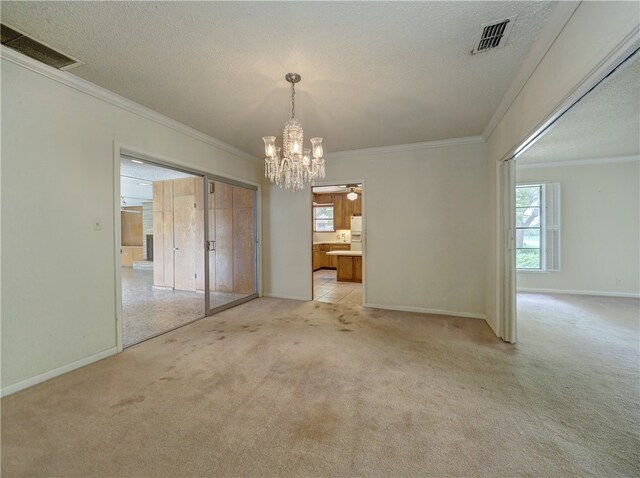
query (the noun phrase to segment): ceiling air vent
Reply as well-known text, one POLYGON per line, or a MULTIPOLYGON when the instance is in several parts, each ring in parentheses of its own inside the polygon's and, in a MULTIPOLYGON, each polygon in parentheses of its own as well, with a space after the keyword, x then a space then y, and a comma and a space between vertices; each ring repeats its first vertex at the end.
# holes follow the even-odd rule
POLYGON ((84 63, 76 59, 61 53, 13 28, 4 24, 0 24, 1 44, 32 58, 55 68, 63 70, 67 70, 84 63))
POLYGON ((505 46, 507 38, 510 33, 516 17, 514 16, 509 18, 480 25, 480 38, 478 44, 470 53, 474 54, 505 46))

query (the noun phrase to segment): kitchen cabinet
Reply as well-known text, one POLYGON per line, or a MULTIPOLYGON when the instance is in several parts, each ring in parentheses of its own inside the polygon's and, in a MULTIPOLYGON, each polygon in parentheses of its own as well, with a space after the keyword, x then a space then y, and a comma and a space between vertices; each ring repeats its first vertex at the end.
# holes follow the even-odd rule
POLYGON ((354 268, 354 278, 355 282, 362 282, 362 258, 361 256, 357 256, 353 258, 354 262, 353 266, 354 268))
POLYGON ((336 256, 338 261, 337 270, 337 281, 358 282, 362 282, 362 256, 336 256))
POLYGON ((324 243, 322 244, 314 244, 312 250, 312 257, 313 269, 314 271, 322 268, 329 268, 333 269, 337 268, 337 257, 326 254, 331 251, 340 250, 350 250, 350 244, 345 243, 341 244, 324 243))
MULTIPOLYGON (((329 246, 331 246, 330 250, 332 251, 339 250, 350 250, 350 244, 332 244, 329 246)), ((329 260, 329 267, 332 268, 337 268, 337 257, 339 256, 328 256, 329 260)))
POLYGON ((330 267, 330 256, 327 256, 327 251, 328 253, 331 249, 331 245, 329 244, 322 244, 321 247, 321 267, 328 268, 330 267))
POLYGON ((350 215, 361 216, 362 214, 362 197, 359 193, 357 200, 352 201, 352 214, 350 215))
POLYGON ((321 254, 320 245, 313 245, 312 252, 312 259, 313 265, 312 267, 314 271, 319 269, 322 267, 321 264, 321 254))
POLYGON ((362 196, 358 195, 357 199, 351 201, 344 194, 343 199, 344 203, 342 213, 344 217, 344 220, 347 226, 346 229, 350 229, 351 227, 350 220, 351 216, 362 216, 362 196))
POLYGON ((357 199, 353 201, 349 200, 346 196, 347 195, 342 193, 340 194, 314 194, 313 199, 316 204, 332 204, 334 208, 334 230, 349 230, 351 227, 351 216, 356 215, 362 215, 362 196, 359 194, 357 199))
POLYGON ((314 201, 318 204, 333 204, 334 196, 333 194, 314 194, 314 201))
POLYGON ((347 216, 347 209, 349 200, 342 194, 335 194, 333 199, 334 213, 334 227, 336 230, 343 229, 349 229, 350 227, 349 220, 347 216))

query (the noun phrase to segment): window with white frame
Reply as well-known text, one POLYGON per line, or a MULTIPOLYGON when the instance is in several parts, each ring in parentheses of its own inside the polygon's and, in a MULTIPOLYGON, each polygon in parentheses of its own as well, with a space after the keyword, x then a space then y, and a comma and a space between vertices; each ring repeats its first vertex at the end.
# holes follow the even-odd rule
POLYGON ((334 209, 333 205, 314 205, 313 210, 314 232, 335 232, 334 223, 334 209))
POLYGON ((516 259, 516 269, 523 271, 559 271, 560 230, 559 223, 559 183, 545 183, 543 184, 521 184, 516 186, 516 232, 515 237, 516 259))

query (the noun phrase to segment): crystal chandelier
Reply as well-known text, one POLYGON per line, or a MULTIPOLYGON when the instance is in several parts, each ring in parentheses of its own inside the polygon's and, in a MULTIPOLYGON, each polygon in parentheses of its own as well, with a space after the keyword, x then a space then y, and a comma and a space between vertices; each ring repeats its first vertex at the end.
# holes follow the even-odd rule
POLYGON ((315 178, 325 178, 325 165, 323 155, 322 137, 311 138, 311 149, 303 149, 303 130, 302 125, 295 117, 295 84, 301 80, 301 76, 296 73, 288 73, 285 77, 286 81, 291 83, 292 95, 292 109, 291 118, 285 123, 281 148, 275 145, 276 136, 266 136, 262 138, 265 146, 265 177, 280 187, 284 187, 295 191, 303 189, 306 183, 314 184, 315 178))

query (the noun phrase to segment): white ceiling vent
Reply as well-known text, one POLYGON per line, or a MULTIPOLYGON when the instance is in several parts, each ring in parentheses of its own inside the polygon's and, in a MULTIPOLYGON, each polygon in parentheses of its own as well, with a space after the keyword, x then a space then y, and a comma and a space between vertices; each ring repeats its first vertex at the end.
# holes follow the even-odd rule
POLYGON ((14 28, 0 23, 1 40, 1 44, 48 65, 61 70, 67 70, 83 64, 81 61, 60 52, 41 42, 34 39, 14 28))
POLYGON ((516 18, 516 15, 508 18, 483 24, 480 27, 480 40, 471 52, 471 54, 474 54, 505 46, 508 37, 510 33, 516 18))

